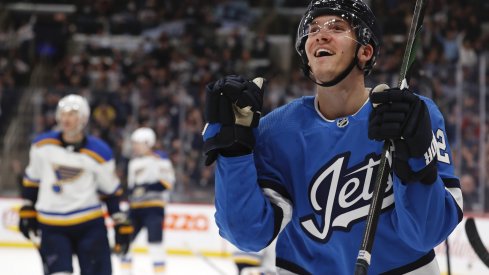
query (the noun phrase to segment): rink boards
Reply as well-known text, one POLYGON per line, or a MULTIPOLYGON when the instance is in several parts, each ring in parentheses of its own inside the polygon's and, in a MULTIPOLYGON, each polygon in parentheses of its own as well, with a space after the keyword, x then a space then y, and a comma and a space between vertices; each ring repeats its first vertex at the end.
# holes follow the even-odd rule
MULTIPOLYGON (((214 221, 214 215, 215 209, 213 205, 199 204, 168 204, 165 209, 164 239, 165 245, 169 254, 185 255, 202 254, 206 256, 212 256, 229 257, 236 248, 231 244, 219 236, 217 227, 214 221)), ((0 232, 0 247, 32 247, 32 244, 24 238, 22 234, 18 231, 18 210, 21 204, 21 199, 5 198, 0 198, 0 213, 1 217, 0 232)), ((135 242, 134 249, 137 251, 145 251, 146 232, 143 230, 138 236, 135 242)), ((106 219, 106 223, 109 230, 109 235, 113 234, 112 229, 112 223, 110 219, 106 219)))
MULTIPOLYGON (((214 221, 214 215, 215 209, 213 205, 195 204, 169 204, 166 208, 166 218, 164 226, 164 237, 166 249, 170 255, 187 255, 213 257, 229 257, 236 248, 231 244, 219 236, 217 227, 214 221)), ((452 275, 473 274, 489 274, 489 268, 483 265, 471 248, 465 233, 465 219, 459 225, 449 238, 451 271, 452 275)), ((17 229, 18 219, 18 211, 22 200, 13 198, 0 198, 0 213, 1 217, 0 232, 0 247, 32 247, 31 243, 26 240, 17 229)), ((485 216, 475 217, 477 227, 482 239, 487 247, 489 247, 489 234, 483 234, 489 231, 489 219, 485 216)), ((443 274, 447 272, 446 255, 446 247, 444 242, 436 248, 437 259, 443 274)), ((146 250, 145 244, 146 232, 142 231, 136 240, 134 248, 138 253, 146 250)), ((107 219, 108 228, 112 227, 111 220, 107 219)), ((111 229, 108 234, 112 234, 111 229)))

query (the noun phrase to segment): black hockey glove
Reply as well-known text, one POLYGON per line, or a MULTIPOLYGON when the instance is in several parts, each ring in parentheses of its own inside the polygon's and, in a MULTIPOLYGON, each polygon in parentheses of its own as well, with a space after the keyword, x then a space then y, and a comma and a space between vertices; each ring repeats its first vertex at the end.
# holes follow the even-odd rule
POLYGON ((112 219, 114 222, 115 244, 113 251, 117 254, 122 256, 126 254, 129 250, 130 245, 134 231, 133 225, 132 224, 126 213, 118 212, 112 215, 112 219))
POLYGON ((253 129, 257 127, 260 119, 263 102, 263 90, 264 78, 256 78, 252 81, 247 80, 239 76, 231 75, 209 84, 206 88, 206 93, 205 116, 207 123, 203 131, 204 147, 204 152, 206 156, 205 165, 211 165, 217 158, 218 154, 225 156, 236 156, 250 154, 255 144, 253 129))
POLYGON ((151 182, 139 184, 133 188, 129 189, 130 197, 135 198, 139 198, 143 196, 148 192, 162 192, 167 190, 171 188, 171 186, 169 186, 159 181, 154 181, 156 182, 151 182))
POLYGON ((34 241, 33 238, 35 237, 39 237, 38 229, 37 212, 33 206, 31 205, 25 205, 20 208, 19 213, 19 229, 24 236, 28 239, 34 241))
POLYGON ((431 184, 436 181, 437 175, 436 159, 437 153, 437 144, 432 131, 430 116, 426 104, 419 97, 407 89, 389 88, 385 85, 383 86, 377 86, 370 95, 370 100, 374 107, 369 119, 368 135, 370 139, 381 140, 391 139, 394 143, 393 164, 394 171, 401 180, 406 183, 419 181, 426 184, 431 184), (376 92, 380 89, 384 91, 376 92))

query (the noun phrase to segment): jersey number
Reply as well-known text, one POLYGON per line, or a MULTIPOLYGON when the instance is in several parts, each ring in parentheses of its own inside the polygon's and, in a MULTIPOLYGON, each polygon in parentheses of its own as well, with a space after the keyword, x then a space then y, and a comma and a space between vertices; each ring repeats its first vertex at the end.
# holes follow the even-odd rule
POLYGON ((441 129, 438 129, 436 133, 436 135, 438 146, 437 158, 438 160, 447 164, 450 164, 450 161, 448 153, 446 152, 447 146, 444 133, 441 129))

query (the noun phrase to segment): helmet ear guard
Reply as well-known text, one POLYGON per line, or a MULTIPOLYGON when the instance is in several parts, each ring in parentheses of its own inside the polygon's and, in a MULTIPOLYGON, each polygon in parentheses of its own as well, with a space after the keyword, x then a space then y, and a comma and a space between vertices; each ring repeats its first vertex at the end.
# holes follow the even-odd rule
POLYGON ((374 52, 371 58, 365 65, 363 68, 365 75, 368 75, 376 64, 376 60, 379 54, 380 49, 379 47, 381 46, 375 46, 379 44, 377 43, 372 43, 373 39, 375 39, 370 29, 366 27, 361 27, 357 32, 357 38, 360 43, 360 44, 364 45, 371 44, 374 49, 374 52))

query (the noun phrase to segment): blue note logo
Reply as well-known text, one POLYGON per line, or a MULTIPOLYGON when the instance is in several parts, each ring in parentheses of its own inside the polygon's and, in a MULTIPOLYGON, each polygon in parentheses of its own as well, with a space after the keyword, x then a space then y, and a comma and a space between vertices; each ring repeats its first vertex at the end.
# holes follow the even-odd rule
POLYGON ((61 193, 62 191, 62 185, 66 184, 67 183, 71 183, 77 179, 82 175, 83 170, 79 168, 72 167, 61 165, 56 165, 52 168, 54 168, 54 172, 57 180, 52 186, 52 190, 56 193, 61 193))
MULTIPOLYGON (((308 236, 316 241, 324 243, 328 241, 334 229, 346 231, 357 221, 364 219, 367 215, 373 191, 373 187, 381 156, 373 154, 367 155, 364 161, 348 169, 348 164, 350 153, 346 153, 337 156, 320 169, 312 180, 309 186, 309 201, 314 212, 300 218, 301 227, 308 236)), ((389 177, 382 208, 384 210, 393 205, 394 201, 391 175, 389 177)), ((388 162, 392 163, 390 156, 388 162)))

